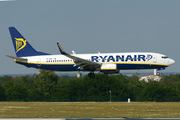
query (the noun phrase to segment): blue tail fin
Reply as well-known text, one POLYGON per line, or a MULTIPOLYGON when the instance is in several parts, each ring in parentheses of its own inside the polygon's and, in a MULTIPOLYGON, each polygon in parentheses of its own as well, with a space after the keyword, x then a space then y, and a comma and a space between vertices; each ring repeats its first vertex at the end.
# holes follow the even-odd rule
POLYGON ((9 29, 11 36, 15 51, 17 57, 23 57, 30 56, 45 55, 49 55, 49 54, 37 51, 31 46, 28 42, 18 31, 15 27, 9 27, 9 29))

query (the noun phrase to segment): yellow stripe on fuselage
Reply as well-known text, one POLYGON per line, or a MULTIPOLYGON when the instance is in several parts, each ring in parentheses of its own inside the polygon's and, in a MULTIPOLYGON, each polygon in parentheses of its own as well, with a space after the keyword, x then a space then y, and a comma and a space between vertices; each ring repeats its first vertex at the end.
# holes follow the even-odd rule
MULTIPOLYGON (((44 63, 32 62, 28 62, 15 60, 15 62, 18 62, 30 64, 36 64, 49 65, 75 65, 75 63, 61 63, 57 62, 51 63, 53 62, 48 63, 44 63)), ((168 67, 169 65, 164 64, 150 63, 137 63, 123 62, 108 62, 111 64, 135 64, 148 65, 158 65, 168 67)), ((103 69, 104 69, 104 68, 103 67, 103 69)))
POLYGON ((136 64, 149 65, 156 65, 167 66, 168 67, 170 65, 163 64, 151 63, 136 63, 124 62, 109 62, 112 64, 136 64))
POLYGON ((116 68, 101 68, 101 70, 116 70, 116 68))

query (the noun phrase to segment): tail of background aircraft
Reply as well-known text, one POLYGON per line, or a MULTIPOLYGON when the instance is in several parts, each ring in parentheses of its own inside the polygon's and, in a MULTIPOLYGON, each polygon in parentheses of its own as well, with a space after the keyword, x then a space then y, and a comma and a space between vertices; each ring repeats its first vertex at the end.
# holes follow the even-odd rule
POLYGON ((9 27, 9 29, 11 36, 15 51, 17 57, 23 57, 30 56, 45 55, 49 55, 49 54, 37 51, 31 46, 28 42, 18 31, 15 27, 9 27))

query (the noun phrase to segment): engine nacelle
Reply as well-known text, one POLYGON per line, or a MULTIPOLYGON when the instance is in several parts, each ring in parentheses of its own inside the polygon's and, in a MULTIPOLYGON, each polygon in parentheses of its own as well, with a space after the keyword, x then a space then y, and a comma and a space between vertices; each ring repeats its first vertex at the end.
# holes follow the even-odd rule
POLYGON ((101 65, 100 71, 104 73, 105 74, 112 74, 119 73, 119 70, 117 70, 117 66, 118 65, 114 64, 105 63, 101 65))

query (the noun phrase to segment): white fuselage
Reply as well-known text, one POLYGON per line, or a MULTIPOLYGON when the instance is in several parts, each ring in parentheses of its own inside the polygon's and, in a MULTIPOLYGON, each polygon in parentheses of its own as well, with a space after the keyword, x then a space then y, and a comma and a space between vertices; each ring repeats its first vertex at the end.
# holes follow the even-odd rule
MULTIPOLYGON (((88 54, 71 54, 71 55, 90 61, 100 63, 101 65, 106 64, 115 64, 116 66, 116 70, 135 69, 155 69, 167 67, 175 63, 175 61, 162 54, 156 53, 136 52, 133 52, 129 53, 108 53, 88 54)), ((24 58, 28 59, 28 61, 26 62, 24 62, 16 60, 17 63, 22 64, 28 67, 31 67, 43 69, 61 71, 77 71, 81 70, 77 68, 79 68, 76 64, 75 66, 74 60, 67 57, 63 55, 43 55, 41 56, 23 57, 24 58)), ((101 70, 101 68, 97 69, 95 70, 101 70)), ((83 69, 83 71, 86 71, 86 69, 83 69)))

